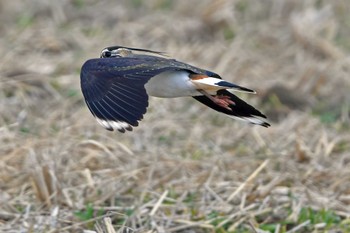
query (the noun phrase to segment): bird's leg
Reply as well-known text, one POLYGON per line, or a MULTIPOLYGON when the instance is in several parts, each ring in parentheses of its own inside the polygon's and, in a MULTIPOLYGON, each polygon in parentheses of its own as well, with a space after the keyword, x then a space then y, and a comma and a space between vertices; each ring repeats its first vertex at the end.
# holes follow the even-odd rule
POLYGON ((201 93, 207 97, 215 103, 220 106, 226 109, 231 110, 232 110, 230 106, 231 105, 235 105, 235 102, 231 100, 229 96, 221 95, 211 95, 207 92, 203 90, 197 90, 201 93))

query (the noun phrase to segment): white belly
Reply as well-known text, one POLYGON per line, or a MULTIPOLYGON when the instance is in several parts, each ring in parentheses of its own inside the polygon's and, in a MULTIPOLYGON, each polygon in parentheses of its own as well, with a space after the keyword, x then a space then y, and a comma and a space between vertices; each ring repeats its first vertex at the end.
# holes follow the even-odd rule
POLYGON ((198 95, 199 93, 189 78, 189 73, 185 71, 167 71, 169 72, 164 72, 151 78, 145 85, 147 93, 151 96, 168 98, 188 96, 198 95))

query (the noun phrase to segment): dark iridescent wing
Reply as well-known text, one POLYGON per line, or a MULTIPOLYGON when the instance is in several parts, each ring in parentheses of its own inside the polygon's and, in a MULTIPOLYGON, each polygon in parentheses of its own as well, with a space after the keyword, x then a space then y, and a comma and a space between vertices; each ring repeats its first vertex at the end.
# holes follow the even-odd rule
POLYGON ((136 126, 146 112, 148 105, 148 97, 144 85, 154 76, 166 71, 179 70, 185 70, 191 73, 204 74, 213 77, 221 78, 216 74, 175 60, 155 56, 143 55, 131 55, 133 56, 114 58, 105 58, 93 59, 86 61, 81 70, 81 86, 85 101, 91 112, 102 126, 109 130, 118 130, 123 133, 126 130, 132 130, 132 126, 136 126))
POLYGON ((165 71, 181 69, 175 65, 170 65, 167 62, 168 59, 161 59, 148 56, 149 57, 135 58, 128 57, 124 58, 109 58, 93 59, 86 61, 81 70, 81 86, 85 101, 91 112, 102 126, 109 130, 118 130, 122 132, 126 130, 132 130, 132 126, 136 126, 146 112, 148 105, 148 96, 144 86, 150 78, 165 71))
POLYGON ((142 60, 146 62, 148 67, 157 68, 166 68, 169 70, 185 70, 191 73, 198 74, 204 74, 210 77, 213 77, 221 79, 221 77, 217 74, 213 72, 195 67, 185 63, 178 61, 174 59, 169 59, 161 57, 138 54, 139 55, 131 55, 131 57, 126 57, 122 59, 131 59, 134 61, 142 60))
POLYGON ((243 120, 248 122, 266 127, 271 125, 265 121, 266 116, 258 110, 227 90, 220 90, 216 92, 218 96, 223 96, 227 98, 234 103, 228 106, 230 108, 225 108, 217 104, 211 100, 206 96, 193 96, 193 98, 211 108, 217 111, 228 115, 234 118, 243 120))

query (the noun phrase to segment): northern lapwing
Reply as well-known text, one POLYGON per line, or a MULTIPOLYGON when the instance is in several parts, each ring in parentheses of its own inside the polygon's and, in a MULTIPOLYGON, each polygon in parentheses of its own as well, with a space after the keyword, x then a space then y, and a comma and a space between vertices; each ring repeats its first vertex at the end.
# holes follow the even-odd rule
POLYGON ((223 80, 218 74, 166 57, 163 53, 150 50, 124 47, 120 46, 114 46, 103 49, 99 58, 91 59, 85 62, 81 70, 81 89, 87 105, 91 112, 99 123, 108 130, 117 130, 121 132, 130 131, 139 124, 147 110, 148 104, 148 97, 152 96, 166 98, 183 97, 190 96, 209 107, 230 117, 266 127, 271 125, 264 120, 266 116, 256 109, 227 90, 255 93, 255 91, 223 80))

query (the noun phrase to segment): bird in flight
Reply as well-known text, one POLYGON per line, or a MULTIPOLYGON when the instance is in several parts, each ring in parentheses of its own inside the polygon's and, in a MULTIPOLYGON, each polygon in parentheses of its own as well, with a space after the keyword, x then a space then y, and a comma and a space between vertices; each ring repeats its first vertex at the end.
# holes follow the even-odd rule
POLYGON ((147 110, 148 104, 148 96, 152 96, 166 98, 183 97, 190 96, 205 105, 232 118, 239 119, 254 124, 268 127, 271 125, 263 119, 267 117, 258 110, 227 90, 255 93, 255 91, 223 80, 218 74, 172 59, 167 58, 163 53, 145 49, 131 48, 120 46, 114 46, 103 49, 99 58, 91 59, 85 62, 81 70, 81 89, 87 105, 89 109, 99 123, 105 128, 110 131, 117 130, 121 132, 130 131, 139 124, 147 110))

